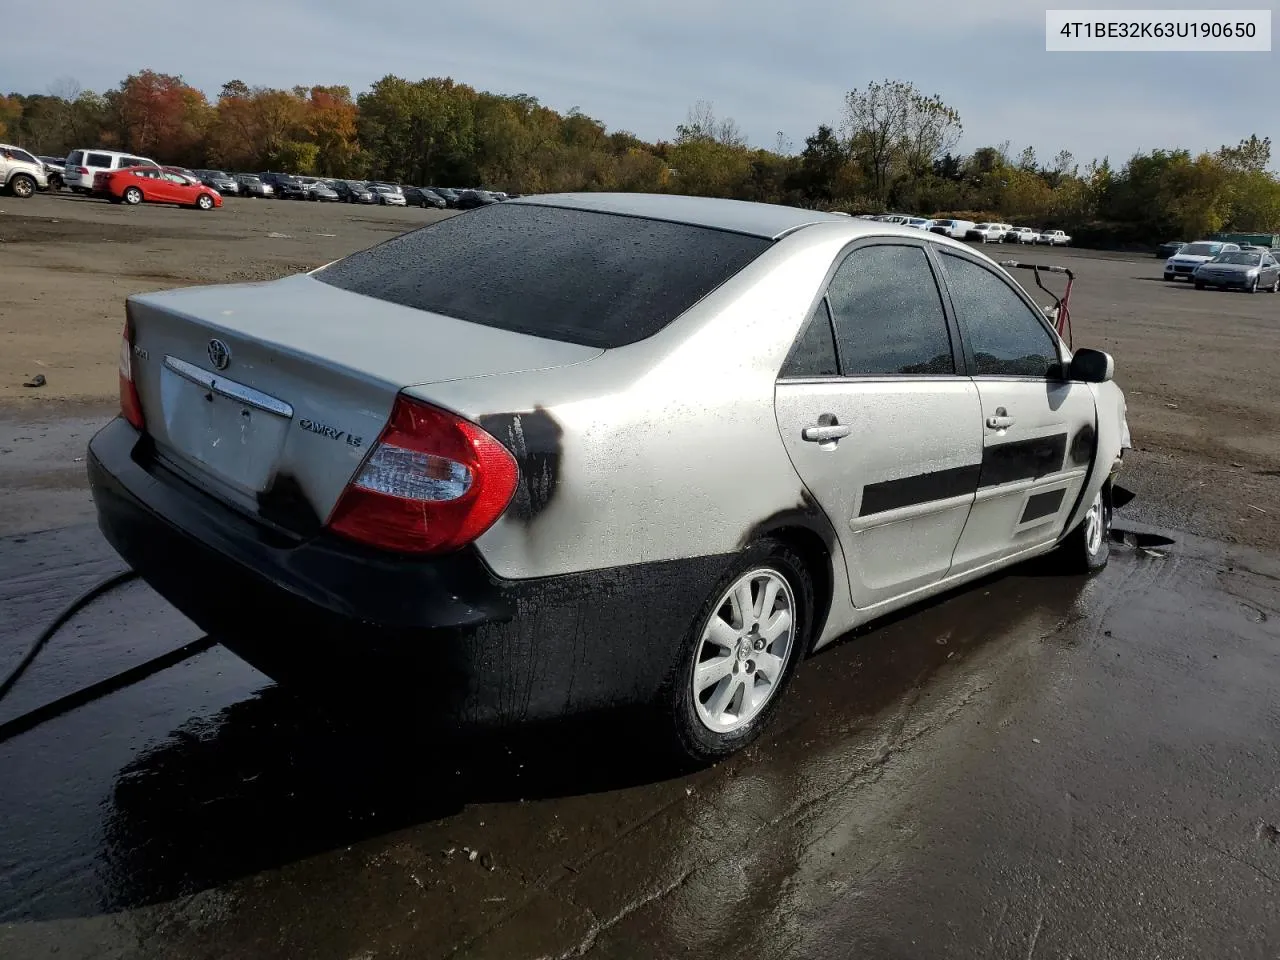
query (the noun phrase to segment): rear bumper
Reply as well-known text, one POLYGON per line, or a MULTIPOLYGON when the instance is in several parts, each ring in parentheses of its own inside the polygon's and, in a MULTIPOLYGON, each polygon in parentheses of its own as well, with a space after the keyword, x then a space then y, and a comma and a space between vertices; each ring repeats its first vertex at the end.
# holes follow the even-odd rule
POLYGON ((426 560, 377 554, 325 535, 300 541, 279 533, 189 485, 150 460, 148 439, 119 417, 91 439, 86 462, 100 527, 108 542, 154 589, 203 629, 257 665, 282 662, 391 689, 431 690, 421 710, 457 723, 488 725, 513 723, 650 700, 668 674, 691 622, 729 559, 708 557, 522 581, 496 578, 473 549, 426 560))

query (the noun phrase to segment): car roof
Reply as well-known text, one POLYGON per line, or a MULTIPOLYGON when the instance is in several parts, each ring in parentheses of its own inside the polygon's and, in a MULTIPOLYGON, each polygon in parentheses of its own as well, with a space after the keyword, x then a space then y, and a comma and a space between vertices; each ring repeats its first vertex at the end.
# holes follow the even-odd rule
POLYGON ((586 193, 564 193, 511 199, 511 203, 561 207, 680 223, 775 239, 806 225, 821 222, 848 222, 848 218, 834 214, 781 205, 715 198, 660 194, 586 193))

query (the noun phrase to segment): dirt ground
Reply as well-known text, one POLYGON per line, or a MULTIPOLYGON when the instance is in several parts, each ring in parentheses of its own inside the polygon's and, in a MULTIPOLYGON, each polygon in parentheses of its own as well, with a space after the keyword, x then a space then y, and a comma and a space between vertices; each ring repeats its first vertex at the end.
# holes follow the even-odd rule
MULTIPOLYGON (((309 269, 443 215, 434 211, 312 203, 228 199, 222 209, 206 213, 167 207, 124 208, 63 194, 23 200, 0 198, 0 433, 0 488, 12 492, 10 512, 33 492, 82 488, 82 430, 66 431, 65 424, 85 421, 85 430, 111 411, 117 393, 117 351, 125 297, 131 293, 192 284, 266 279, 309 269), (39 389, 22 386, 39 373, 48 381, 39 389), (22 454, 27 443, 44 451, 37 457, 22 454), (59 421, 55 440, 41 425, 59 421)), ((1280 544, 1280 394, 1275 381, 1280 343, 1280 296, 1202 292, 1160 280, 1160 261, 1152 257, 995 246, 985 248, 993 257, 1068 263, 1080 276, 1074 296, 1075 343, 1106 349, 1116 357, 1118 381, 1128 396, 1135 451, 1126 482, 1141 497, 1133 506, 1144 521, 1265 548, 1280 544)))

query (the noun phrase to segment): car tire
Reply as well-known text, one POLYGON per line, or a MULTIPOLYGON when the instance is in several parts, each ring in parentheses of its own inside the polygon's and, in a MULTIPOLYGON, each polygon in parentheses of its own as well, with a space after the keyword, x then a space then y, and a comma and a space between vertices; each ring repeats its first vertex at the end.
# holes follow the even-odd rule
POLYGON ((1280 293, 1280 276, 1277 276, 1277 279, 1273 283, 1269 289, 1270 292, 1274 294, 1280 293))
POLYGON ((130 186, 122 193, 122 201, 128 205, 137 205, 143 202, 144 198, 143 191, 137 187, 130 186))
POLYGON ((26 174, 18 173, 10 179, 8 187, 13 196, 22 199, 29 199, 36 193, 37 185, 34 178, 26 174))
POLYGON ((1167 282, 1173 280, 1173 276, 1167 274, 1162 276, 1162 280, 1167 282))
POLYGON ((1251 283, 1247 288, 1247 292, 1250 294, 1257 294, 1259 287, 1258 278, 1255 277, 1251 283))
POLYGON ((746 746, 764 731, 782 699, 798 660, 808 652, 815 597, 814 583, 802 557, 786 543, 766 537, 751 544, 721 577, 700 609, 684 639, 677 662, 662 687, 660 701, 673 750, 683 761, 703 764, 725 758, 746 746), (760 624, 771 611, 776 618, 786 611, 790 624, 771 641, 761 634, 760 624), (754 609, 744 617, 733 597, 744 585, 754 609), (725 673, 706 673, 706 664, 723 662, 725 673), (744 700, 752 690, 760 699, 749 707, 744 700), (769 612, 758 609, 770 596, 773 604, 769 612), (762 658, 768 656, 773 661, 767 668, 762 658), (706 655, 720 650, 722 657, 706 655))
POLYGON ((1112 512, 1109 481, 1099 491, 1079 525, 1066 536, 1059 546, 1056 555, 1059 566, 1063 572, 1075 574, 1087 574, 1099 571, 1108 564, 1110 552, 1112 512))
POLYGON ((1205 283, 1198 281, 1194 282, 1195 289, 1200 290, 1205 290, 1205 283))
POLYGON ((201 193, 196 199, 196 207, 203 211, 207 211, 213 209, 214 205, 214 201, 212 195, 205 193, 201 193))

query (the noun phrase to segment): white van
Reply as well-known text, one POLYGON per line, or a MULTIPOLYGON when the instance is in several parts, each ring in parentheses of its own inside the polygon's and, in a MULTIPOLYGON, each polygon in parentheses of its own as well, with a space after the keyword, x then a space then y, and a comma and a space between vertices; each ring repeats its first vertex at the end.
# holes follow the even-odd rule
POLYGON ((958 239, 964 239, 967 231, 975 227, 975 223, 970 221, 951 219, 941 219, 933 221, 933 225, 927 229, 932 232, 958 239))
POLYGON ((148 166, 157 167, 161 166, 153 160, 132 154, 102 149, 76 149, 67 156, 63 179, 66 186, 79 193, 92 193, 95 174, 135 166, 148 166))

